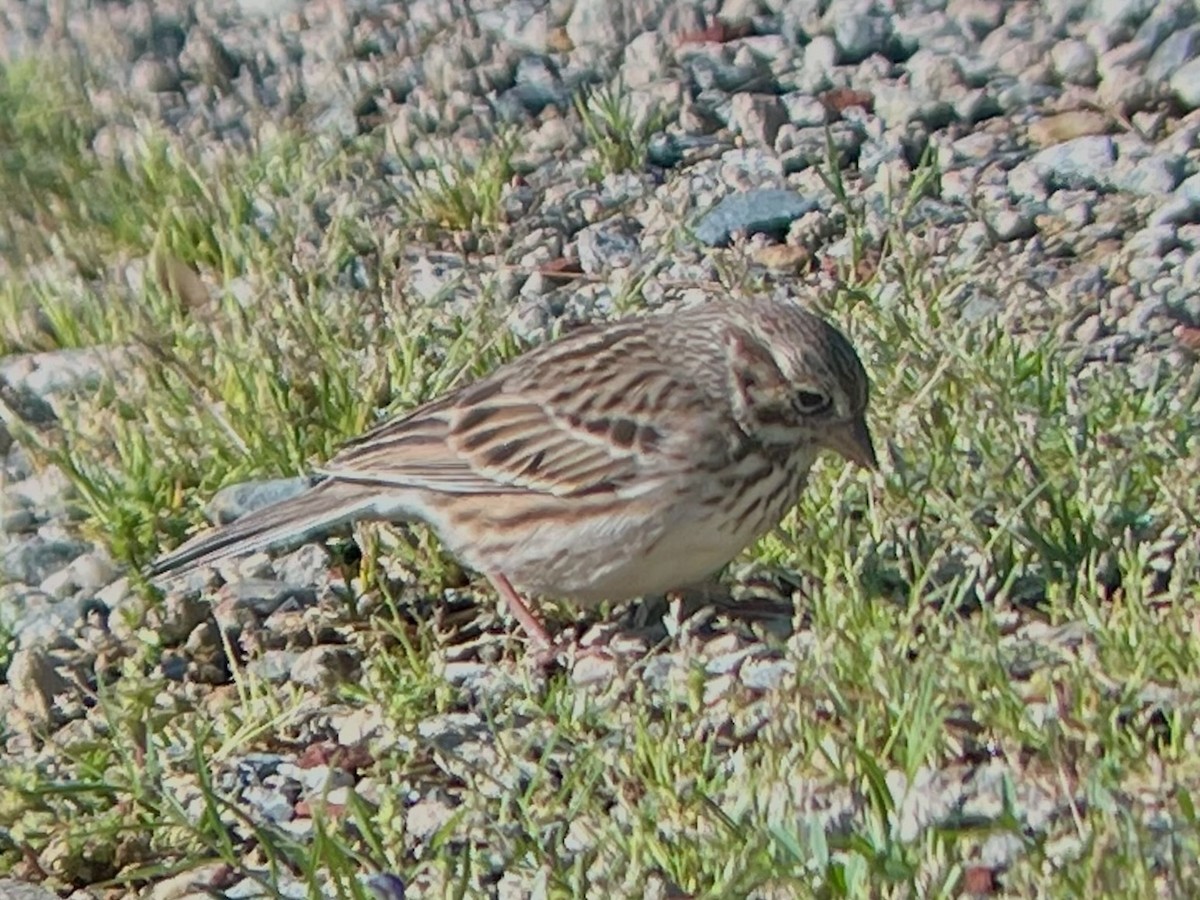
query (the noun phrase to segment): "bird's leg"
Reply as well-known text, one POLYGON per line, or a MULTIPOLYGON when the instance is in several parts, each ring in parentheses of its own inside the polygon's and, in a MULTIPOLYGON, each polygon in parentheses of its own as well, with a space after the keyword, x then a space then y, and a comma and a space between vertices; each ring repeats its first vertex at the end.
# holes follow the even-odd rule
POLYGON ((489 573, 488 577, 503 599, 509 610, 533 643, 543 651, 552 650, 554 643, 545 627, 535 614, 531 611, 507 578, 500 573, 489 573))

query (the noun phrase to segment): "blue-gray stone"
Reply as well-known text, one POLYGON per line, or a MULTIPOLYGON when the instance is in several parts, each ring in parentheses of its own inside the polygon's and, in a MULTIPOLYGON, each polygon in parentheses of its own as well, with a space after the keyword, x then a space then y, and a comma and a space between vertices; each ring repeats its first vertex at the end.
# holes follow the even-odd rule
POLYGON ((518 99, 531 115, 539 115, 545 107, 552 105, 564 109, 569 106, 569 94, 555 65, 545 56, 525 56, 518 62, 515 75, 515 84, 509 93, 518 99))
POLYGON ((1180 67, 1200 55, 1200 26, 1194 25, 1170 34, 1157 49, 1147 64, 1144 76, 1151 81, 1168 81, 1180 67))
POLYGON ((1153 14, 1142 23, 1133 37, 1133 43, 1141 43, 1153 49, 1157 48, 1172 35, 1195 23, 1200 14, 1192 0, 1160 0, 1156 4, 1153 14))
POLYGON ((838 19, 835 23, 833 36, 839 50, 839 63, 844 64, 851 64, 860 62, 874 53, 885 53, 892 38, 892 27, 890 17, 879 15, 849 15, 838 19))
POLYGON ((1042 183, 1049 189, 1068 189, 1105 187, 1109 185, 1117 154, 1113 140, 1107 136, 1086 136, 1067 141, 1045 149, 1034 155, 1030 162, 1042 183))
POLYGON ((1148 18, 1154 10, 1157 0, 1093 0, 1091 13, 1110 29, 1116 27, 1135 28, 1148 18))
POLYGON ((752 234, 756 233, 783 234, 794 220, 817 208, 818 204, 795 191, 784 189, 759 189, 727 196, 701 218, 695 229, 695 235, 703 243, 710 246, 725 246, 735 233, 752 234))
POLYGON ((405 900, 406 893, 405 884, 401 878, 391 873, 380 873, 371 875, 366 878, 366 884, 374 893, 379 900, 405 900))
POLYGON ((1177 187, 1174 192, 1175 196, 1200 202, 1200 173, 1196 173, 1183 180, 1177 187))
POLYGON ((1113 174, 1112 183, 1118 188, 1142 196, 1169 196, 1181 182, 1187 165, 1187 160, 1183 157, 1166 154, 1157 154, 1139 160, 1131 166, 1119 166, 1113 174))
POLYGON ((308 477, 294 477, 247 482, 229 486, 217 492, 208 504, 206 514, 211 521, 217 524, 227 524, 251 512, 296 496, 308 488, 312 482, 308 477))
POLYGON ((1190 61, 1179 67, 1170 78, 1170 87, 1183 106, 1189 110, 1200 108, 1200 57, 1190 61))
POLYGON ((92 548, 84 542, 68 540, 54 540, 37 537, 27 539, 14 542, 0 554, 0 577, 10 582, 19 582, 28 585, 39 585, 47 576, 65 567, 73 560, 92 548))

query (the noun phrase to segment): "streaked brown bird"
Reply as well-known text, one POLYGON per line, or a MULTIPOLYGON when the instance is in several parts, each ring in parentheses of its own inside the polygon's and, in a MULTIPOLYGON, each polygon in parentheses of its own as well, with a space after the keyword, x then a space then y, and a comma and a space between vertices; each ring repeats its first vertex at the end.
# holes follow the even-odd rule
POLYGON ((345 446, 317 475, 321 480, 307 491, 198 536, 154 563, 149 574, 156 576, 303 539, 356 520, 421 520, 430 525, 454 556, 487 576, 530 638, 547 649, 551 638, 520 596, 548 596, 588 604, 658 593, 696 583, 712 574, 773 527, 797 501, 811 466, 823 448, 872 469, 877 461, 865 418, 870 382, 853 347, 838 329, 792 303, 758 298, 715 302, 588 327, 530 351, 483 378, 377 427, 345 446))

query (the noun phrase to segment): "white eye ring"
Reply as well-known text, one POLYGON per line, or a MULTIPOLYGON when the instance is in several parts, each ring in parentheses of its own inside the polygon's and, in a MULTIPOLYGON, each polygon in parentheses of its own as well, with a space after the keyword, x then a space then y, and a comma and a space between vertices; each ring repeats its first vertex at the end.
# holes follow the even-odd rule
POLYGON ((805 389, 795 392, 795 406, 801 413, 809 415, 821 413, 829 409, 832 404, 831 398, 827 395, 814 390, 805 389))

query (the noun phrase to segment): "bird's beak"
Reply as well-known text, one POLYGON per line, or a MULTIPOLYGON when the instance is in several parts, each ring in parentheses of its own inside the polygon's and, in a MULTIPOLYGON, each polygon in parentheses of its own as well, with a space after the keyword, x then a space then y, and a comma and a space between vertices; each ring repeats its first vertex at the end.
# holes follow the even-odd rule
POLYGON ((865 418, 860 415, 833 431, 827 445, 849 461, 873 471, 879 469, 873 442, 865 418))

